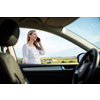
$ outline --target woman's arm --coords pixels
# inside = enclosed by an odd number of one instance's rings
[[[28,49],[26,44],[24,44],[22,50],[23,59],[22,63],[27,64],[28,62]]]
[[[42,51],[43,50],[44,52],[44,48],[41,42],[39,42],[39,45]]]
[[[41,42],[41,39],[39,37],[40,41],[38,42],[41,49],[42,50],[44,51],[44,48]]]
[[[29,64],[27,62],[23,62],[23,64]]]
[[[45,53],[44,48],[41,42],[41,39],[39,43],[41,50],[39,50],[39,54],[42,55],[46,54]]]

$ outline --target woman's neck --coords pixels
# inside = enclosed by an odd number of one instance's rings
[[[30,40],[27,44],[31,46],[35,46],[33,45],[34,41]]]

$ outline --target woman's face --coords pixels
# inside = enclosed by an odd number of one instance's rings
[[[30,39],[34,41],[36,41],[37,37],[37,33],[35,32],[33,32],[30,36],[29,34]]]

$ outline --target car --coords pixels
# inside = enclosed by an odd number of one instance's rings
[[[100,82],[100,34],[100,30],[96,29],[93,28],[91,32],[91,28],[88,23],[85,23],[88,25],[81,24],[84,22],[90,22],[90,18],[68,17],[0,17],[0,46],[1,50],[0,57],[0,79],[1,77],[0,83],[7,84],[15,83],[20,84],[99,84]],[[17,62],[17,58],[15,50],[13,46],[15,45],[18,40],[18,36],[19,38],[20,36],[19,28],[27,28],[36,29],[52,33],[63,38],[67,41],[69,41],[73,43],[86,51],[85,53],[81,52],[81,54],[77,55],[78,64],[25,64],[19,63]],[[76,29],[78,32],[77,34],[74,32],[72,27],[76,26],[79,25],[80,29],[84,31],[83,32]],[[96,19],[98,24],[94,23],[90,26],[95,26],[99,27],[100,23],[100,21]],[[92,40],[88,40],[88,34],[87,36],[88,33]],[[82,23],[76,23],[80,20],[82,20]],[[87,33],[86,31],[87,27],[90,29]],[[96,42],[91,41],[93,40],[94,38]],[[99,31],[96,34],[95,31]],[[70,25],[72,25],[71,29]],[[74,52],[74,51],[75,50],[71,51]]]

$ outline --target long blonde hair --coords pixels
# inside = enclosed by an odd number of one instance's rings
[[[29,34],[30,36],[33,32],[37,32],[34,30],[30,30],[27,35],[27,44],[30,40]],[[38,46],[38,42],[36,41],[35,40],[33,44],[37,49],[41,50],[42,49]]]

